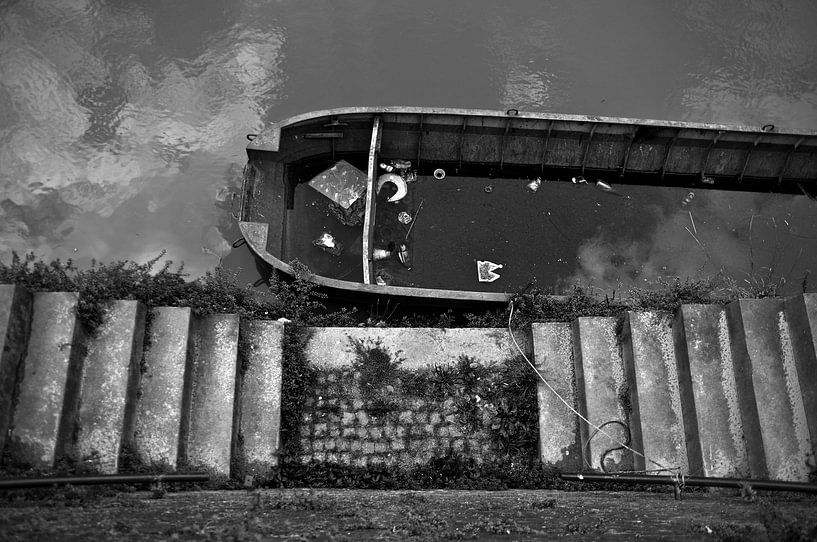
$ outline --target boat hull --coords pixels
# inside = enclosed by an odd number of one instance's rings
[[[381,285],[375,283],[374,250],[375,185],[380,157],[409,158],[420,175],[431,175],[438,167],[465,176],[529,179],[537,176],[595,178],[606,184],[627,185],[682,186],[706,190],[716,183],[717,189],[812,194],[817,176],[817,132],[780,132],[770,128],[533,113],[427,108],[386,107],[382,108],[346,108],[303,114],[275,124],[253,138],[247,148],[249,163],[245,171],[239,226],[253,253],[275,269],[293,275],[289,262],[300,257],[293,239],[303,229],[293,214],[294,187],[315,171],[309,169],[310,162],[331,163],[342,157],[356,162],[368,175],[366,214],[359,251],[361,274],[360,280],[343,280],[344,273],[318,272],[308,277],[321,287],[353,298],[387,296],[422,302],[467,303],[507,303],[520,284],[505,292]]]

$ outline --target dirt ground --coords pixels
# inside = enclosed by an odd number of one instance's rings
[[[115,492],[98,488],[71,488],[54,493],[8,492],[0,496],[0,539],[7,540],[486,540],[612,539],[731,540],[813,540],[817,535],[817,498],[810,496],[761,494],[751,503],[732,491],[687,493],[683,501],[675,501],[672,493],[620,492],[564,492],[547,490],[473,491],[447,491],[293,490],[213,491],[166,493],[158,491]]]

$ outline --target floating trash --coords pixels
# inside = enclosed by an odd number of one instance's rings
[[[433,175],[435,179],[440,180],[444,179],[446,175],[445,171],[443,169],[439,168],[434,170]]]
[[[573,184],[580,184],[587,183],[586,179],[582,176],[576,176],[578,177],[574,177],[570,180],[572,180]]]
[[[388,172],[392,172],[395,168],[392,166],[385,163],[380,163],[379,166],[382,169]]]
[[[405,211],[401,211],[398,215],[398,221],[402,223],[403,224],[409,224],[412,220],[412,218],[410,214]]]
[[[495,273],[496,270],[503,268],[503,264],[498,264],[488,261],[478,261],[476,262],[477,266],[478,280],[480,282],[492,282],[500,278],[499,274]]]
[[[403,170],[407,170],[412,167],[411,166],[411,162],[406,160],[402,160],[398,159],[399,160],[393,160],[391,161],[391,165],[396,169]]]
[[[527,189],[531,191],[532,192],[536,192],[540,187],[542,182],[541,178],[538,178],[526,184]]]
[[[705,184],[711,185],[715,184],[715,182],[714,178],[708,177],[702,177],[701,182]]]
[[[484,187],[484,189],[485,193],[489,194],[493,192],[493,187],[492,185],[488,185]]]
[[[405,243],[400,243],[398,250],[398,258],[401,263],[405,267],[409,270],[413,269],[412,268],[411,256],[408,245]]]
[[[387,200],[390,202],[396,202],[404,198],[407,194],[407,188],[406,181],[399,175],[392,173],[387,173],[380,176],[378,180],[377,193],[379,194],[383,186],[388,182],[393,183],[398,191]]]
[[[376,284],[380,286],[384,286],[388,284],[387,283],[385,279],[380,275],[375,276],[375,280]]]
[[[694,198],[695,197],[695,193],[693,192],[689,192],[683,199],[681,203],[683,205],[681,206],[686,206],[690,204]]]
[[[595,186],[602,191],[627,199],[631,196],[622,194],[615,189],[609,184],[601,180],[597,180]]]
[[[393,250],[378,248],[374,248],[372,254],[372,260],[382,260],[390,258],[393,254]]]
[[[313,244],[328,253],[335,256],[339,256],[343,249],[342,244],[334,238],[334,236],[327,232],[324,232],[321,236],[313,241]]]
[[[407,171],[403,176],[403,177],[407,183],[411,183],[416,181],[417,179],[417,175],[416,171]]]

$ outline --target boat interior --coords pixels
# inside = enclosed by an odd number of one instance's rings
[[[641,212],[633,203],[650,197],[651,191],[673,188],[681,199],[694,190],[733,190],[813,195],[817,173],[817,134],[778,134],[773,127],[749,128],[569,116],[447,110],[377,109],[360,108],[297,116],[251,138],[242,194],[240,224],[267,225],[261,245],[252,247],[275,267],[290,272],[289,261],[298,260],[333,287],[349,284],[496,294],[519,290],[532,283],[551,284],[559,278],[558,268],[569,258],[558,247],[592,235],[608,215],[628,214],[634,232],[640,227]]]

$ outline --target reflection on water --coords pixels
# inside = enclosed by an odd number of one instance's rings
[[[93,259],[149,259],[164,249],[195,276],[232,257],[229,244],[238,233],[231,220],[229,191],[236,188],[244,161],[244,134],[258,131],[264,123],[305,111],[345,105],[411,105],[530,110],[778,126],[805,129],[817,128],[817,5],[810,1],[690,0],[670,5],[646,0],[617,3],[589,0],[569,4],[528,0],[508,5],[493,1],[412,2],[288,1],[201,1],[20,0],[0,2],[0,258],[7,259],[12,251],[33,250],[45,258],[73,257],[82,265]],[[714,195],[696,200],[696,208],[662,213],[653,230],[624,233],[626,227],[604,228],[582,243],[574,278],[606,285],[629,281],[629,265],[662,272],[712,275],[724,267],[740,277],[764,267],[793,268],[790,281],[815,265],[807,251],[815,203],[803,198],[764,197],[751,194]],[[691,209],[697,230],[696,241],[686,230]],[[689,257],[673,258],[678,250]]]

